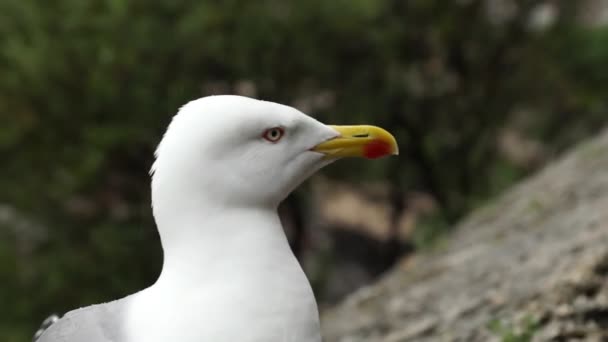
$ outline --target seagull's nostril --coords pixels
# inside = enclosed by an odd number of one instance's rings
[[[364,134],[358,134],[352,136],[355,138],[365,138],[369,137],[369,134],[367,133],[362,133]]]

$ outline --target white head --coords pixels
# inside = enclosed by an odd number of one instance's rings
[[[323,158],[323,154],[311,151],[316,145],[339,135],[337,131],[288,106],[236,96],[213,96],[195,100],[185,105],[173,119],[156,152],[157,159],[152,168],[153,177],[152,181],[153,201],[156,202],[165,190],[178,189],[182,197],[189,194],[225,205],[244,206],[276,206],[283,198],[312,173],[332,160]]]
[[[298,185],[317,170],[339,157],[352,156],[377,157],[388,154],[396,154],[397,148],[393,137],[382,129],[371,126],[327,126],[289,106],[242,97],[225,95],[207,97],[195,100],[183,106],[174,118],[156,151],[156,160],[152,168],[152,199],[155,217],[159,222],[167,210],[173,218],[196,210],[202,205],[215,204],[219,207],[264,207],[273,209]]]

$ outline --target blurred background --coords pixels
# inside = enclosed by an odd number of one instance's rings
[[[594,134],[607,123],[608,49],[608,1],[445,0],[221,1],[66,0],[46,1],[0,0],[0,319],[0,341],[28,342],[39,323],[49,314],[120,297],[152,284],[160,271],[162,255],[149,204],[149,171],[155,146],[179,105],[204,95],[234,93],[289,104],[329,124],[368,123],[386,127],[398,136],[401,156],[373,162],[343,161],[326,169],[288,198],[279,210],[293,248],[309,276],[323,308],[330,306],[358,287],[371,282],[396,263],[449,237],[450,227],[470,211],[539,168],[573,144]]]

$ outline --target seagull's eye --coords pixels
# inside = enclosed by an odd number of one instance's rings
[[[284,129],[280,127],[275,127],[266,130],[263,135],[263,138],[268,141],[274,143],[278,142],[283,136],[284,134]]]

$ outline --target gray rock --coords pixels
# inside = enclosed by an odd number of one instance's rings
[[[519,185],[489,205],[478,210],[460,224],[442,245],[396,267],[375,284],[356,292],[341,304],[323,313],[323,329],[326,342],[423,341],[499,341],[514,336],[523,341],[607,341],[608,334],[608,131],[591,141],[576,148],[535,176]]]

